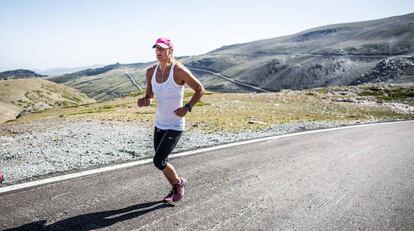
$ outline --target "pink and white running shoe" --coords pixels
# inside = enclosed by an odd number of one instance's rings
[[[175,187],[175,193],[173,195],[172,200],[173,202],[177,202],[181,200],[184,196],[186,183],[187,182],[186,179],[182,178],[180,178],[180,183],[176,184]]]
[[[5,176],[3,171],[0,170],[0,183],[2,183],[4,179]]]

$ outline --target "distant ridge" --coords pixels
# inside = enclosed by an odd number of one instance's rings
[[[112,70],[121,68],[125,67],[126,68],[136,68],[145,67],[148,65],[146,64],[139,63],[131,64],[124,64],[116,63],[114,64],[107,65],[100,67],[94,68],[90,68],[71,73],[66,74],[49,78],[49,80],[59,83],[63,83],[69,80],[72,80],[76,78],[87,76],[94,76],[98,75],[103,74]]]
[[[46,75],[42,75],[30,70],[24,69],[18,69],[16,70],[12,70],[8,71],[0,72],[0,79],[12,79],[23,78],[42,77],[46,77]]]
[[[90,65],[92,66],[76,67],[70,68],[64,67],[60,67],[47,69],[45,70],[34,69],[32,70],[40,74],[51,76],[63,75],[64,74],[72,73],[83,70],[93,68],[97,68],[105,66],[103,65]]]

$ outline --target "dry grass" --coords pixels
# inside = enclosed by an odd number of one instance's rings
[[[62,106],[75,106],[87,103],[95,102],[95,100],[91,99],[85,95],[74,89],[63,85],[58,84],[39,78],[30,78],[28,79],[23,79],[1,80],[0,83],[0,123],[14,119],[22,112],[34,112]]]
[[[72,88],[42,79],[38,78],[31,78],[27,79],[5,80],[0,81],[0,101],[13,104],[25,108],[35,105],[41,102],[50,106],[54,106],[55,103],[61,103],[65,106],[74,106],[83,103],[94,102],[94,100],[88,98],[87,96]]]
[[[362,96],[358,94],[364,91],[364,87],[337,87],[335,88],[324,88],[305,91],[284,91],[277,93],[255,94],[220,93],[209,93],[202,97],[202,101],[195,106],[194,111],[186,115],[188,130],[200,130],[205,132],[254,130],[263,129],[274,125],[293,122],[318,121],[348,121],[381,120],[414,119],[414,113],[405,113],[396,111],[380,103],[376,103],[376,99],[371,96]],[[64,117],[69,120],[86,119],[104,121],[138,121],[149,126],[153,124],[156,100],[147,108],[137,108],[136,103],[137,96],[130,96],[105,102],[73,107],[61,108],[28,115],[22,117],[11,123],[29,123],[36,120],[50,119]],[[338,102],[338,98],[347,99],[354,99],[356,96],[360,103]],[[187,92],[184,101],[188,101],[191,96],[191,92]],[[412,100],[412,96],[407,98],[403,100]]]

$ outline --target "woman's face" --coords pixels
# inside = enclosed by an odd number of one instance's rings
[[[157,60],[161,62],[165,62],[168,61],[169,56],[170,52],[169,48],[165,49],[161,47],[157,46],[156,45],[155,50]]]

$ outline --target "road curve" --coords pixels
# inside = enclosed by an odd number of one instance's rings
[[[92,230],[96,229],[111,230],[332,230],[414,230],[414,121],[401,123],[393,123],[371,126],[364,126],[284,137],[211,151],[194,155],[176,158],[171,160],[180,174],[188,179],[187,195],[183,201],[175,205],[163,204],[159,200],[168,190],[167,183],[159,171],[149,164],[111,171],[7,193],[0,195],[0,229],[22,230]]]
[[[136,87],[137,87],[137,89],[142,91],[143,90],[140,86],[135,80],[134,78],[130,73],[126,72],[125,73],[125,74],[130,80],[132,84]]]
[[[226,80],[240,86],[246,87],[252,89],[256,92],[263,92],[268,93],[270,92],[266,90],[249,84],[236,80],[233,79],[226,75],[208,70],[201,68],[197,67],[187,66],[188,69],[198,71],[205,72]]]

